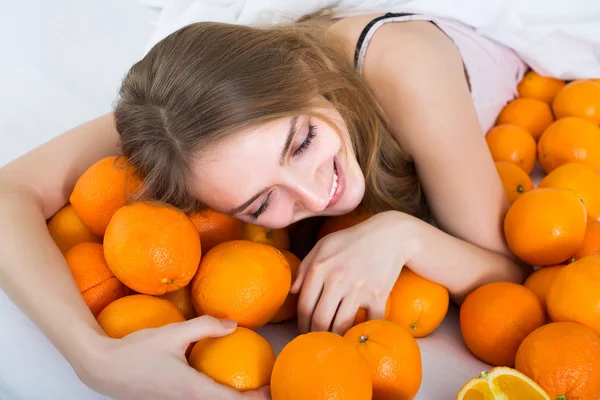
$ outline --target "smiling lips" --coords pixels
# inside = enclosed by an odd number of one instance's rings
[[[343,193],[344,189],[344,177],[340,168],[338,168],[338,162],[337,155],[334,159],[334,169],[332,185],[330,190],[329,197],[329,202],[327,207],[331,207],[338,203]]]
[[[338,186],[338,178],[337,169],[334,162],[334,170],[332,187],[331,188],[329,197],[329,201],[331,201],[335,193]]]

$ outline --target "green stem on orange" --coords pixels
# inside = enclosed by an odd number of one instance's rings
[[[365,335],[363,335],[359,337],[359,342],[362,343],[366,342],[368,339],[369,338]]]
[[[479,378],[486,379],[489,374],[488,371],[484,371],[480,373]]]
[[[410,327],[412,330],[416,330],[417,328],[417,324],[414,323],[410,325]]]
[[[560,395],[556,397],[556,400],[567,400],[567,397],[564,395]]]

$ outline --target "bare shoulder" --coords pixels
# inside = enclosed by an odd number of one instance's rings
[[[416,20],[393,23],[388,23],[378,28],[369,44],[364,62],[363,71],[366,81],[372,76],[381,76],[381,72],[391,72],[399,68],[419,70],[423,63],[428,61],[430,57],[442,58],[451,63],[463,64],[458,49],[449,37],[434,24],[428,21]],[[346,45],[345,50],[349,62],[353,62],[353,58],[356,45],[363,30],[368,23],[374,19],[381,16],[381,14],[368,14],[336,20],[329,28],[330,32],[343,39]]]
[[[413,153],[416,138],[424,135],[414,135],[414,127],[407,127],[408,122],[415,116],[415,106],[431,110],[430,104],[446,100],[468,105],[471,100],[468,84],[461,55],[453,41],[436,25],[428,21],[417,20],[385,24],[377,29],[370,41],[363,64],[362,76],[383,109],[391,123],[393,135],[409,153]],[[330,27],[335,33],[342,36],[355,46],[362,30],[378,14],[343,19]],[[354,46],[347,51],[352,63]]]
[[[372,20],[380,16],[382,14],[368,14],[345,18],[338,19],[333,22],[328,29],[330,33],[334,34],[344,42],[344,50],[347,56],[347,61],[352,64],[354,55],[355,47],[362,31],[367,24]]]

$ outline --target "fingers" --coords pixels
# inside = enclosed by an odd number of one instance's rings
[[[309,268],[313,261],[317,252],[317,245],[311,251],[301,262],[298,268],[298,272],[296,278],[292,284],[290,291],[292,294],[296,294],[300,292],[309,270]]]
[[[314,310],[315,310],[323,289],[323,280],[321,276],[314,267],[308,273],[300,294],[298,302],[297,315],[298,313],[298,328],[301,333],[305,333],[309,332],[311,326],[311,322]]]
[[[386,301],[374,300],[369,304],[365,307],[368,313],[368,319],[371,320],[381,319],[385,319],[386,307]]]
[[[200,317],[194,318],[188,321],[172,324],[165,327],[169,329],[169,333],[170,339],[176,341],[184,348],[185,348],[191,343],[207,337],[219,337],[227,335],[233,332],[238,324],[234,321],[228,320],[220,320],[210,316],[206,315]]]
[[[312,317],[310,331],[329,331],[339,305],[342,299],[343,293],[343,288],[330,280],[330,281],[326,283]]]
[[[349,296],[344,298],[343,298],[341,302],[333,323],[332,332],[340,335],[344,335],[352,326],[359,306],[356,300],[356,296]]]

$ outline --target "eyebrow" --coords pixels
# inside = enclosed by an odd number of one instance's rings
[[[289,150],[297,129],[298,116],[294,116],[290,121],[290,124],[285,144],[282,150],[280,157],[280,165],[284,165],[285,158]],[[229,213],[231,215],[236,215],[238,214],[247,208],[253,203],[262,195],[266,192],[267,189],[263,189],[241,205],[230,210]]]
[[[289,151],[292,141],[297,129],[297,126],[298,116],[294,116],[291,120],[289,129],[285,144],[280,157],[280,164],[283,166],[286,155]]]

